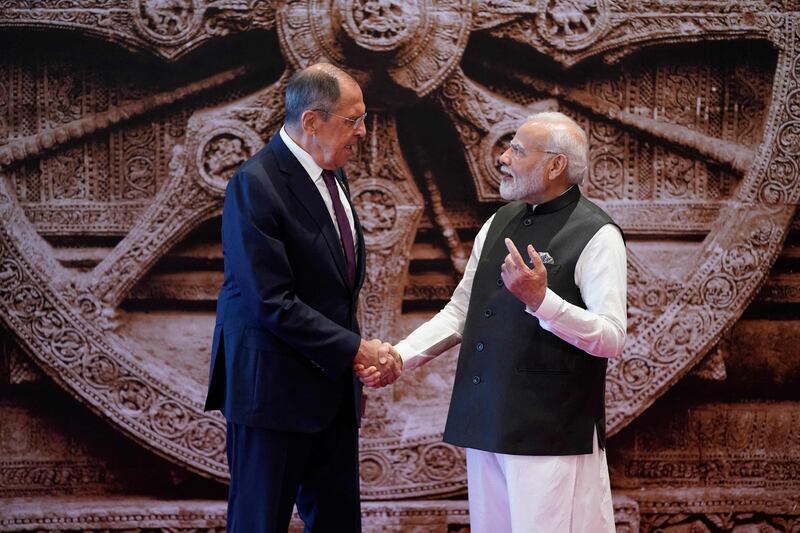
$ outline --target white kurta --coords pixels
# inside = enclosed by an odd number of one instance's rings
[[[471,528],[473,533],[528,532],[571,532],[578,533],[611,532],[615,531],[609,478],[605,454],[598,446],[595,435],[592,454],[569,456],[518,456],[467,449],[468,484]],[[590,354],[601,357],[615,357],[622,352],[627,328],[626,309],[627,268],[625,247],[620,233],[614,225],[606,225],[599,230],[582,251],[575,268],[575,282],[587,307],[583,309],[567,302],[548,288],[539,310],[526,310],[539,319],[540,326]],[[396,346],[403,359],[406,371],[420,366],[461,341],[475,273],[481,253],[493,216],[483,226],[476,237],[464,275],[447,305],[434,317],[419,327]],[[515,243],[524,250],[528,243]]]

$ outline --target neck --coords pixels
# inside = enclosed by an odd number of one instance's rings
[[[294,127],[287,124],[284,124],[285,131],[294,142],[305,151],[310,154],[310,140],[306,134],[299,128]]]
[[[329,170],[334,170],[320,163],[323,160],[322,153],[316,143],[316,140],[314,136],[306,133],[301,127],[295,127],[284,124],[285,131],[294,142],[307,153],[312,157],[316,164],[323,168],[327,168]]]

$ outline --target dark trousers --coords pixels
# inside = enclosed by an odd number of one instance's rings
[[[305,525],[305,532],[322,533],[357,533],[361,531],[358,455],[358,430],[351,402],[344,401],[336,418],[331,426],[318,433],[284,432],[246,426],[229,422],[227,428],[227,453],[230,475],[227,533],[285,533],[288,529],[294,503]]]

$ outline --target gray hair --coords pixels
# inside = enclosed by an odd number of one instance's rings
[[[309,67],[294,74],[287,85],[285,96],[285,123],[294,126],[298,125],[303,112],[307,110],[318,110],[323,111],[325,121],[340,98],[339,80],[330,68],[319,68]]]
[[[548,149],[565,155],[568,161],[567,176],[569,182],[573,184],[580,184],[587,174],[588,146],[587,135],[581,126],[571,118],[560,112],[542,112],[527,116],[526,123],[534,122],[541,125],[548,131],[550,139],[550,145]]]

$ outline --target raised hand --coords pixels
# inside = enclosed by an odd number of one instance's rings
[[[501,266],[501,277],[507,289],[521,301],[534,310],[538,309],[544,299],[547,288],[547,271],[538,253],[530,243],[527,247],[527,251],[532,263],[532,268],[528,268],[511,239],[506,238],[504,242],[509,252]]]
[[[354,370],[363,383],[369,387],[381,387],[395,382],[402,372],[403,362],[399,354],[391,344],[375,339],[368,341],[362,339],[360,348],[353,362]]]

